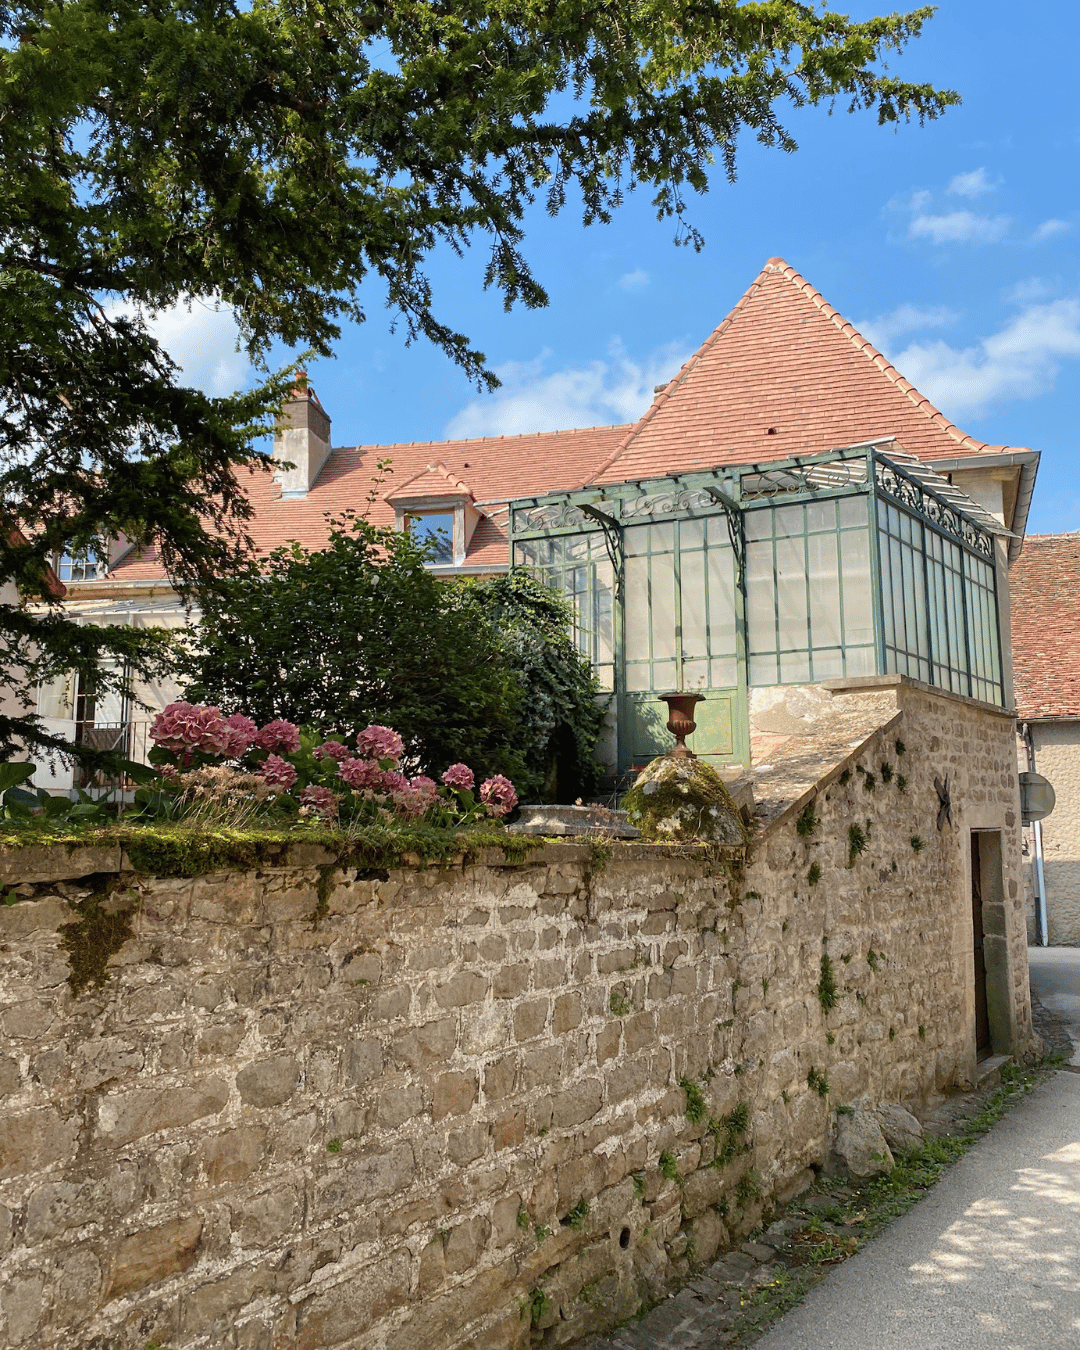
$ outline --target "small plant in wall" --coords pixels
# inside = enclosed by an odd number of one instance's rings
[[[532,1292],[520,1305],[522,1318],[528,1320],[531,1327],[537,1328],[551,1309],[551,1304],[547,1294],[539,1285]]]
[[[806,838],[813,834],[819,823],[814,808],[814,802],[812,801],[806,805],[796,821],[796,832],[801,838]]]
[[[827,952],[823,952],[820,964],[820,975],[817,990],[817,997],[823,1011],[826,1015],[839,1004],[839,993],[835,978],[835,974],[833,964]]]
[[[560,1223],[564,1226],[568,1226],[575,1230],[580,1230],[584,1225],[590,1210],[589,1201],[583,1197],[575,1203]]]
[[[874,972],[877,972],[884,958],[882,953],[878,952],[871,948],[867,954],[867,963]]]
[[[658,1163],[660,1174],[665,1179],[681,1183],[682,1178],[675,1155],[667,1149],[660,1153]]]
[[[632,1006],[626,996],[625,992],[618,988],[614,988],[611,992],[609,1002],[610,1009],[613,1014],[620,1017],[628,1015],[632,1010]]]
[[[896,784],[897,788],[901,793],[905,793],[908,785],[908,780],[906,776],[902,774],[898,774],[896,777]]]
[[[822,875],[822,870],[819,863],[815,862],[810,865],[807,875],[807,881],[810,886],[816,886],[820,880]]]
[[[873,792],[876,788],[877,782],[875,775],[867,771],[864,776],[863,783],[864,788],[869,792]]]
[[[848,835],[848,865],[853,866],[856,858],[865,852],[869,842],[869,832],[857,823],[853,823],[849,828]]]
[[[913,835],[910,839],[910,845],[913,851],[917,854],[921,852],[925,847],[925,841],[920,835]]]
[[[850,768],[845,768],[841,773],[838,781],[841,786],[847,786],[851,779],[852,775]]]
[[[828,1095],[829,1089],[828,1080],[826,1074],[819,1072],[816,1067],[812,1067],[807,1076],[807,1083],[810,1088],[817,1093],[820,1098],[824,1099]]]
[[[763,1193],[759,1174],[752,1170],[743,1174],[735,1185],[735,1196],[744,1205],[761,1198]]]
[[[685,1113],[688,1120],[693,1124],[699,1123],[705,1119],[707,1114],[707,1106],[705,1098],[700,1088],[693,1080],[685,1076],[679,1079],[679,1085],[686,1095],[686,1102]]]
[[[894,741],[894,747],[897,757],[902,757],[906,752],[906,747],[903,741],[899,738]]]
[[[883,761],[880,766],[880,774],[882,782],[887,785],[892,781],[894,775],[892,765],[887,761]]]

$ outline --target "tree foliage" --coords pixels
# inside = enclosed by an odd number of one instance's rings
[[[266,722],[276,718],[348,733],[371,723],[393,726],[404,738],[410,769],[440,775],[452,762],[466,761],[482,776],[502,772],[512,779],[523,799],[554,791],[561,765],[562,792],[588,790],[596,779],[595,740],[602,717],[591,672],[567,635],[568,609],[559,597],[531,578],[517,576],[479,584],[445,582],[428,571],[429,549],[405,534],[350,518],[333,527],[326,551],[306,553],[297,545],[274,552],[262,568],[253,564],[221,586],[215,605],[185,640],[189,697]]]
[[[686,190],[704,191],[716,157],[732,177],[740,133],[788,151],[796,144],[779,118],[783,108],[840,100],[885,122],[937,117],[957,96],[888,75],[882,60],[917,35],[932,9],[857,22],[789,0],[360,0],[17,0],[0,10],[0,509],[24,525],[29,544],[0,548],[0,577],[30,591],[49,557],[115,537],[156,546],[174,577],[204,588],[237,563],[248,508],[239,467],[259,459],[251,445],[281,402],[282,378],[230,399],[211,398],[186,386],[144,322],[146,314],[186,299],[221,302],[236,311],[239,340],[258,365],[276,341],[329,354],[343,321],[362,320],[370,302],[367,281],[414,335],[426,335],[479,382],[494,383],[481,354],[438,316],[425,267],[433,249],[484,240],[490,249],[485,278],[510,304],[543,305],[547,297],[522,253],[524,213],[537,198],[554,214],[576,193],[586,222],[607,220],[628,187],[647,186],[659,216],[675,217],[679,239],[701,243],[684,214]],[[80,636],[0,610],[0,650],[32,683],[38,650],[54,668],[118,649],[137,669],[152,664],[154,651],[116,629],[84,629]],[[32,727],[0,718],[0,747]]]

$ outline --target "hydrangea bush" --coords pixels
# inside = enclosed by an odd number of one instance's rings
[[[149,727],[154,746],[149,759],[162,773],[159,787],[141,789],[136,799],[148,806],[166,795],[182,813],[189,802],[191,773],[210,767],[253,778],[259,785],[258,797],[268,813],[333,822],[421,821],[447,826],[464,824],[486,817],[503,818],[516,808],[518,797],[511,780],[498,773],[477,786],[474,771],[463,762],[449,765],[439,783],[424,774],[409,778],[400,768],[405,749],[400,735],[390,727],[371,724],[354,734],[324,733],[277,718],[261,727],[239,712],[227,717],[217,708],[177,701],[158,714]]]

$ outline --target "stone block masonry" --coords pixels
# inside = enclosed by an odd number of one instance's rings
[[[918,1109],[975,1074],[969,830],[1001,832],[1002,879],[984,903],[997,1047],[1021,1054],[1031,1047],[1019,865],[1011,724],[971,704],[905,687],[892,692],[877,729],[781,805],[779,783],[750,855],[688,847],[547,845],[515,864],[496,853],[469,867],[334,872],[328,894],[316,864],[189,878],[138,877],[105,849],[85,860],[35,853],[21,902],[0,908],[0,1345],[47,1350],[279,1350],[513,1350],[562,1344],[628,1317],[755,1226],[767,1201],[796,1191],[826,1159],[836,1105],[900,1102]],[[109,958],[105,984],[73,993],[66,929],[91,907],[130,911],[130,934]],[[952,820],[938,829],[934,778],[949,774]],[[0,858],[9,886],[18,879],[18,854]]]

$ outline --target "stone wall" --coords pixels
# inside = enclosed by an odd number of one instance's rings
[[[994,1031],[1000,1048],[1023,1054],[1031,1045],[1017,851],[1012,733],[1006,718],[904,685],[871,694],[884,708],[878,728],[793,797],[777,775],[761,770],[762,825],[743,875],[736,856],[642,845],[547,845],[516,865],[496,853],[469,867],[343,873],[318,855],[265,871],[181,878],[137,877],[115,850],[0,857],[6,884],[23,881],[23,899],[0,909],[0,1255],[0,1344],[49,1350],[142,1350],[151,1341],[177,1349],[499,1350],[559,1344],[628,1316],[755,1225],[769,1199],[797,1191],[826,1160],[836,1106],[897,1100],[917,1109],[974,1075],[968,829],[1000,829],[1008,845],[1000,902],[987,907],[988,943],[1006,992]],[[110,947],[106,983],[73,993],[71,966],[83,973]],[[934,776],[949,773],[953,819],[938,829]]]
[[[1034,741],[1036,770],[1050,781],[1056,791],[1055,809],[1042,823],[1049,943],[1053,945],[1080,946],[1080,719],[1028,723]],[[1029,931],[1032,941],[1036,940],[1033,902],[1029,914]],[[1033,860],[1033,842],[1029,839],[1029,860]]]

